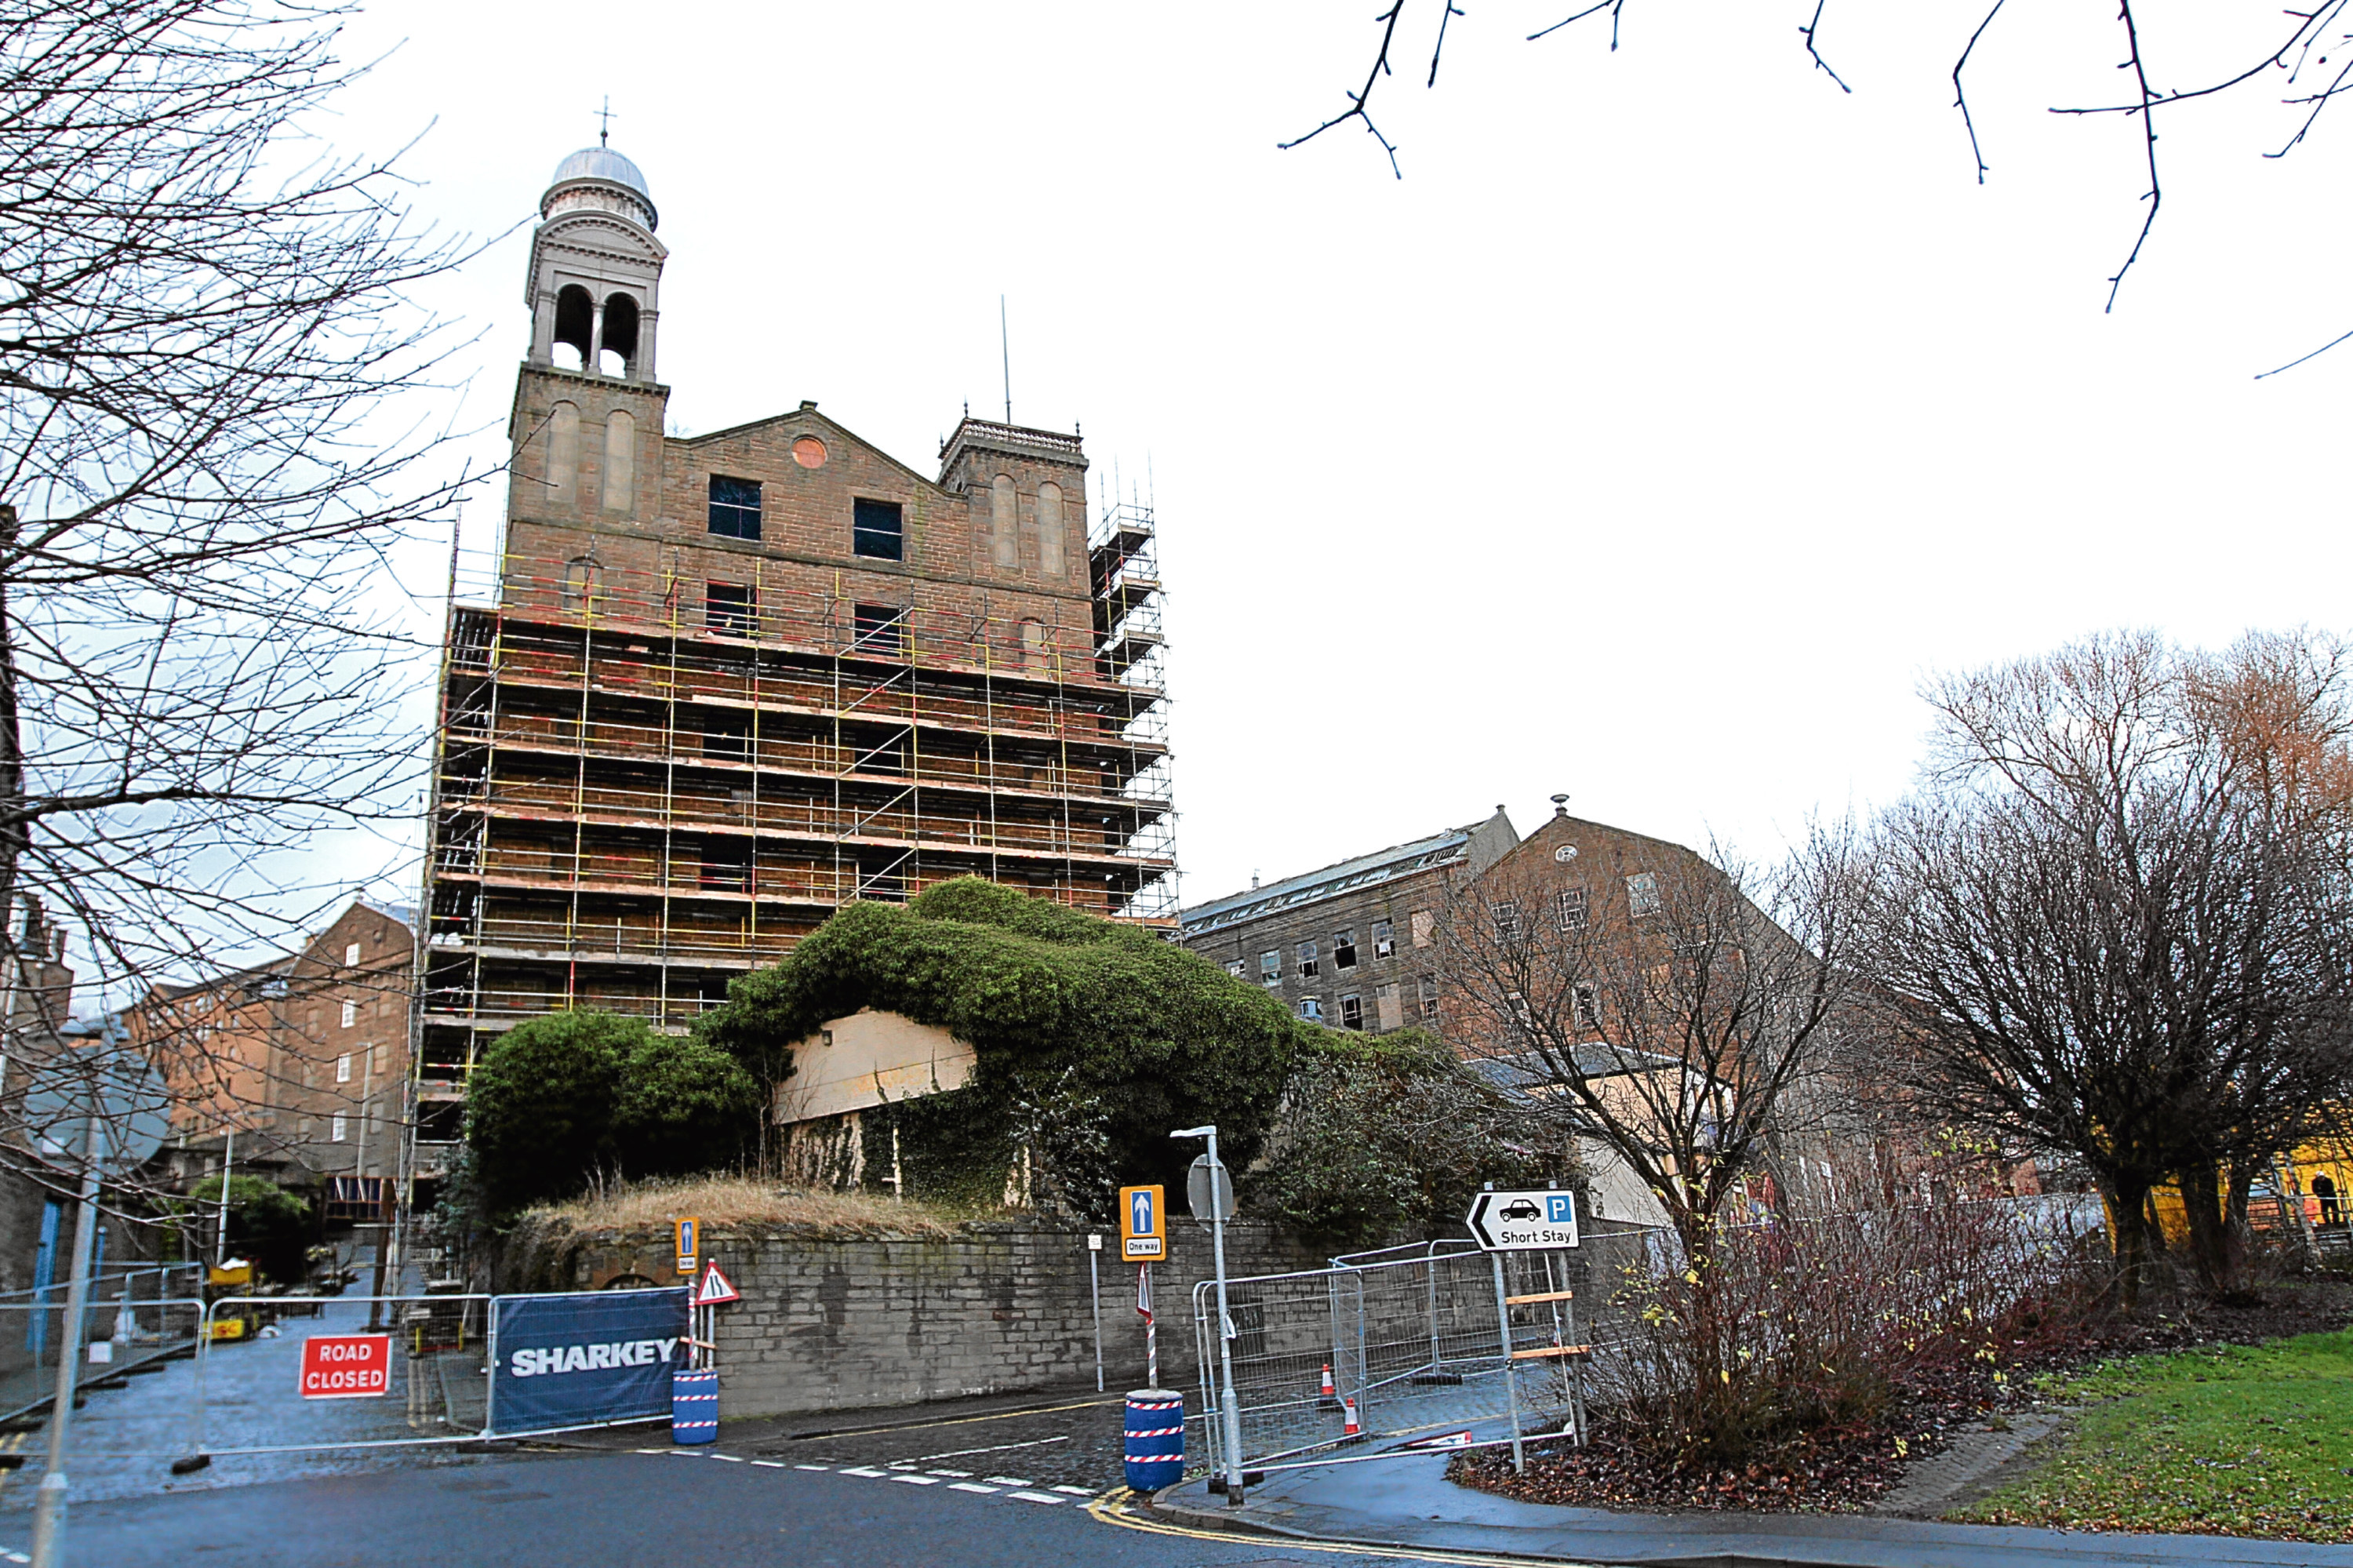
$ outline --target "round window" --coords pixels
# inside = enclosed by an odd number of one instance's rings
[[[791,450],[794,459],[802,467],[812,470],[821,467],[828,460],[828,450],[822,440],[813,435],[804,435],[794,441]]]

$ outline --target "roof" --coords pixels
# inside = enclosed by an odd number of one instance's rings
[[[1339,894],[1460,857],[1467,847],[1477,824],[1446,831],[1179,911],[1180,938],[1188,938],[1242,921],[1334,896]]]
[[[658,226],[658,213],[645,176],[632,161],[606,145],[581,148],[565,157],[558,166],[550,183],[549,196],[568,184],[586,180],[619,185],[634,193],[644,203],[649,228]],[[543,196],[543,215],[548,197]]]

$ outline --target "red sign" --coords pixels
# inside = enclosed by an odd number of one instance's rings
[[[383,1396],[388,1393],[390,1335],[310,1336],[303,1343],[301,1373],[301,1393],[304,1398],[341,1398]]]
[[[741,1296],[716,1263],[707,1265],[694,1300],[695,1306],[711,1306],[738,1301]]]

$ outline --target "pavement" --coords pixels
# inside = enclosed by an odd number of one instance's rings
[[[2226,1568],[2353,1568],[2353,1547],[2208,1536],[2144,1535],[1936,1523],[1868,1515],[1643,1514],[1519,1502],[1457,1486],[1444,1478],[1448,1456],[1430,1453],[1270,1472],[1233,1508],[1199,1479],[1157,1493],[1152,1513],[1201,1528],[1251,1531],[1276,1537],[1419,1551],[1557,1559],[1577,1563],[1717,1568],[2088,1568],[2097,1565],[2211,1565]]]

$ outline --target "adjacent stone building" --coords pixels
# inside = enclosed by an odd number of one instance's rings
[[[1436,1023],[1441,1003],[1441,978],[1435,959],[1433,928],[1451,876],[1477,877],[1519,842],[1505,810],[1499,805],[1492,817],[1187,908],[1180,914],[1180,938],[1189,948],[1276,992],[1300,1017],[1344,1029],[1385,1033],[1413,1023]]]
[[[510,488],[496,602],[452,608],[430,830],[416,1171],[429,1187],[459,1131],[465,1077],[487,1044],[521,1020],[565,1008],[602,1008],[681,1031],[740,974],[774,961],[848,901],[902,899],[936,881],[973,873],[1096,913],[1155,920],[1171,913],[1174,887],[1157,577],[1150,512],[1112,503],[1088,529],[1087,461],[1079,435],[963,418],[926,475],[862,439],[811,403],[703,436],[670,436],[656,359],[664,248],[648,181],[628,160],[600,145],[565,159],[543,199],[526,285],[533,328],[512,413]]]

